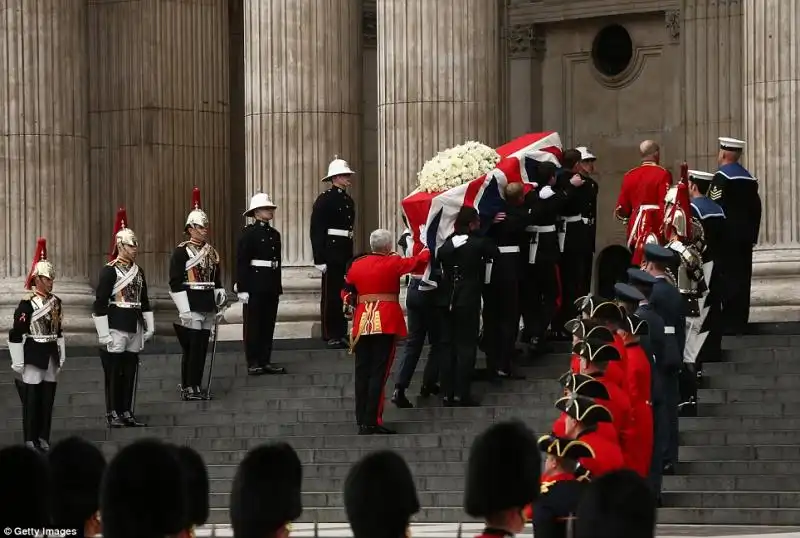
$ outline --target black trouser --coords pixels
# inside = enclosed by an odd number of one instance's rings
[[[211,331],[207,329],[191,329],[178,324],[173,324],[175,331],[183,352],[181,364],[181,385],[183,389],[192,388],[197,389],[201,387],[203,379],[207,353],[209,347]]]
[[[667,423],[665,401],[657,402],[651,407],[653,416],[653,447],[651,459],[651,465],[647,480],[656,496],[660,497],[661,492],[664,461],[664,449],[667,438]]]
[[[22,403],[23,436],[25,442],[34,442],[41,439],[49,443],[51,429],[53,409],[57,383],[44,381],[37,384],[27,384],[15,378],[15,384]]]
[[[585,253],[581,252],[569,252],[565,251],[558,266],[560,280],[561,300],[554,324],[554,330],[563,331],[563,328],[567,321],[576,317],[578,312],[574,302],[581,296],[584,289],[586,276],[585,275]]]
[[[444,308],[437,313],[443,323],[443,341],[449,350],[443,353],[440,369],[441,386],[443,395],[449,398],[458,397],[466,401],[471,395],[470,391],[477,353],[478,335],[480,324],[480,307],[479,303],[475,305],[455,306],[450,309]]]
[[[355,358],[355,405],[356,421],[359,426],[376,426],[382,424],[382,416],[384,404],[384,391],[391,369],[395,353],[395,336],[390,334],[361,335],[354,348]]]
[[[434,313],[430,298],[434,291],[424,292],[419,290],[420,279],[412,278],[407,290],[406,305],[406,311],[408,323],[408,335],[405,341],[396,382],[396,389],[405,390],[409,387],[427,337],[431,346],[426,364],[423,373],[423,385],[429,386],[434,384],[438,381],[439,373],[439,358],[442,346],[441,339],[436,333],[435,327],[432,322]]]
[[[502,371],[509,373],[512,369],[512,359],[515,355],[515,342],[519,328],[520,308],[520,294],[518,285],[517,274],[518,253],[501,254],[501,259],[495,261],[493,271],[491,284],[485,288],[484,294],[483,317],[483,348],[486,353],[487,361],[487,368],[493,372]]]
[[[136,387],[136,379],[139,363],[138,353],[129,352],[111,353],[102,348],[100,353],[104,374],[106,413],[109,414],[113,411],[120,415],[126,412],[133,412],[133,400]]]
[[[322,337],[325,341],[336,339],[344,339],[347,333],[347,322],[344,316],[341,292],[344,284],[345,272],[345,264],[328,263],[326,271],[322,274],[321,311]]]
[[[663,449],[663,459],[665,464],[676,464],[678,460],[679,432],[678,413],[678,406],[681,402],[681,398],[679,386],[679,374],[675,372],[662,373],[662,383],[664,394],[664,412],[666,424],[666,431]]]
[[[591,290],[594,265],[594,252],[589,251],[584,256],[584,276],[583,285],[579,293],[578,297],[587,296]]]
[[[731,332],[736,333],[745,331],[749,318],[752,271],[753,245],[749,242],[733,241],[726,253],[721,281],[722,320],[725,332]]]
[[[245,354],[248,367],[266,366],[270,364],[279,300],[279,294],[250,293],[248,301],[243,307],[244,323]]]
[[[546,335],[546,331],[553,321],[556,314],[559,291],[558,267],[555,261],[538,261],[530,266],[530,274],[531,279],[528,299],[532,307],[530,332],[532,337],[541,339]],[[554,331],[563,330],[563,324],[559,326],[553,326]]]

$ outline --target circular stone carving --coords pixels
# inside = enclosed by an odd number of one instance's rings
[[[634,50],[631,36],[625,28],[618,24],[613,24],[603,28],[594,39],[592,50],[593,64],[600,74],[610,78],[619,76],[629,67],[634,55]]]

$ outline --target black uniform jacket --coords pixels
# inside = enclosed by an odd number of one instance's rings
[[[566,538],[567,518],[574,517],[577,510],[578,504],[588,482],[576,480],[572,474],[563,473],[543,479],[541,493],[533,507],[533,525],[536,538]]]
[[[593,252],[594,248],[594,224],[596,220],[598,188],[597,182],[589,176],[581,175],[584,183],[578,187],[572,185],[570,181],[575,172],[561,171],[557,177],[557,187],[565,193],[566,200],[561,209],[561,216],[566,217],[580,216],[587,221],[580,221],[567,224],[567,232],[565,242],[564,251],[578,251],[582,254]]]
[[[664,323],[662,319],[650,304],[643,304],[638,307],[635,314],[648,323],[648,331],[646,335],[640,336],[640,344],[650,362],[651,372],[651,399],[655,404],[659,404],[663,402],[663,380],[661,376],[662,371],[659,367],[660,362],[664,360],[665,348],[665,340]]]
[[[726,216],[726,228],[728,229],[730,242],[756,244],[759,235],[762,207],[757,180],[740,163],[731,163],[723,166],[715,173],[708,195],[711,201],[716,202],[723,210]]]
[[[524,229],[531,223],[529,210],[525,204],[513,205],[507,203],[502,211],[506,215],[504,220],[492,224],[489,228],[486,236],[494,242],[498,249],[512,247],[519,252],[499,252],[494,261],[492,276],[492,282],[502,283],[510,279],[516,281],[521,253],[527,256],[527,234]]]
[[[542,186],[528,193],[525,202],[530,214],[530,226],[555,226],[558,230],[558,217],[562,213],[567,200],[566,193],[554,186],[550,187]],[[546,262],[550,263],[557,262],[560,257],[560,249],[557,231],[538,234],[538,245],[536,255],[536,262]],[[525,245],[525,262],[529,262],[529,245]],[[529,242],[534,240],[535,233],[528,233]],[[552,191],[552,195],[544,194]]]
[[[443,292],[440,296],[447,297],[448,306],[453,307],[479,308],[486,274],[486,263],[500,255],[492,240],[474,233],[467,234],[467,241],[462,245],[456,248],[452,240],[457,234],[452,234],[437,251],[436,256],[441,265],[442,273],[440,286]]]
[[[147,283],[142,268],[138,266],[138,274],[134,282],[118,293],[124,293],[132,291],[138,291],[138,296],[131,298],[132,301],[141,303],[141,308],[121,308],[110,303],[114,301],[113,289],[117,281],[117,275],[116,264],[112,262],[103,267],[100,274],[96,291],[96,298],[93,305],[93,313],[97,316],[108,316],[108,328],[124,332],[137,333],[139,323],[144,324],[142,312],[151,311],[151,306],[149,302]]]
[[[35,307],[32,301],[36,295],[32,293],[30,297],[21,301],[14,313],[13,324],[8,337],[10,343],[24,343],[24,363],[43,369],[48,369],[50,359],[59,360],[59,350],[57,341],[45,342],[36,342],[29,338],[24,340],[25,335],[30,335],[31,318],[34,312]],[[62,337],[61,321],[62,317],[62,302],[56,295],[51,295],[43,301],[53,300],[52,308],[49,314],[45,314],[42,319],[36,322],[43,324],[46,334],[56,334],[58,338]]]
[[[649,300],[649,304],[663,320],[665,329],[663,357],[658,357],[657,364],[658,369],[666,373],[675,373],[681,368],[683,360],[683,352],[685,345],[685,318],[684,314],[685,306],[684,298],[675,286],[665,278],[659,277],[657,282],[653,286]]]
[[[215,300],[214,289],[202,290],[197,290],[189,289],[184,283],[188,281],[185,265],[189,258],[189,254],[186,248],[187,242],[178,245],[171,256],[170,263],[169,282],[170,292],[177,293],[186,290],[191,312],[201,313],[212,313],[216,311],[216,304]],[[212,247],[212,253],[209,255],[216,258],[217,262],[214,266],[213,273],[213,278],[207,281],[214,281],[216,289],[223,288],[218,261],[218,255]]]
[[[237,292],[242,293],[265,294],[278,295],[282,293],[281,258],[281,234],[267,222],[257,221],[245,227],[237,245]],[[265,261],[267,264],[258,264]]]
[[[345,190],[334,186],[323,192],[318,196],[313,206],[310,227],[310,236],[315,265],[332,264],[345,265],[353,256],[353,240],[352,235],[355,219],[355,205],[353,200]],[[349,232],[350,236],[336,235],[335,230]]]

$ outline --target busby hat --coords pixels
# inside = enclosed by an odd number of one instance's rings
[[[48,455],[52,475],[54,492],[53,523],[56,528],[79,528],[98,511],[100,503],[100,491],[102,480],[106,467],[106,461],[100,449],[92,443],[74,435],[60,441],[53,446]]]
[[[596,403],[591,399],[574,393],[569,396],[560,398],[555,404],[555,408],[561,411],[577,421],[585,424],[589,426],[604,422],[612,422],[612,417],[611,413],[605,406]]]
[[[473,517],[484,518],[501,511],[514,508],[522,508],[533,502],[537,497],[540,489],[541,461],[534,433],[520,420],[495,423],[478,436],[472,444],[468,461],[464,505],[466,513]]]
[[[559,437],[551,433],[551,434],[540,437],[538,441],[538,449],[542,452],[555,457],[576,461],[581,458],[592,458],[596,455],[590,446],[582,441]]]
[[[588,339],[577,342],[573,347],[572,351],[573,353],[590,362],[607,362],[621,360],[621,356],[619,351],[613,344],[596,339]]]
[[[37,244],[30,270],[25,282],[25,289],[32,289],[35,277],[42,276],[54,280],[55,278],[55,269],[53,265],[47,258],[47,246],[45,238],[41,237],[37,240]]]
[[[621,329],[635,336],[643,336],[649,334],[649,327],[646,321],[635,314],[627,315],[623,321]]]
[[[138,246],[138,241],[133,231],[128,226],[129,222],[126,211],[124,207],[120,207],[117,212],[109,256],[109,261],[114,260],[119,254],[119,246],[123,245],[135,247]]]
[[[183,472],[174,447],[155,439],[143,439],[126,446],[120,450],[108,465],[103,482],[100,503],[104,538],[137,538],[175,534],[185,529],[188,515]]]
[[[49,527],[51,523],[49,510],[52,493],[51,473],[46,460],[39,452],[21,445],[14,445],[0,449],[0,475],[7,486],[0,488],[0,521],[8,528],[20,527],[25,528],[38,528]]]
[[[187,497],[188,526],[202,526],[207,522],[209,515],[209,479],[206,465],[201,456],[193,449],[187,446],[182,446],[177,449],[177,454],[183,471]]]
[[[565,389],[571,393],[590,398],[594,398],[606,400],[610,398],[607,388],[602,383],[587,375],[572,373],[569,377],[565,379],[563,384]]]
[[[230,506],[230,517],[234,533],[237,538],[259,538],[282,527],[299,518],[303,511],[301,498],[302,468],[298,455],[289,444],[281,442],[262,445],[250,450],[239,465],[233,481]]]
[[[209,219],[206,213],[202,210],[201,199],[201,193],[199,187],[194,187],[192,193],[192,201],[191,203],[192,209],[188,215],[185,225],[185,229],[191,226],[209,227]]]
[[[402,456],[392,451],[384,450],[368,454],[352,466],[347,475],[344,486],[344,501],[346,513],[355,538],[368,538],[379,533],[383,535],[402,535],[412,516],[421,509],[411,471]]]

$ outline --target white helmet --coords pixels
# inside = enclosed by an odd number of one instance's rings
[[[128,221],[126,211],[123,207],[118,209],[114,230],[114,237],[109,255],[109,261],[113,261],[119,254],[119,247],[122,246],[138,247],[138,241],[133,231],[127,227]]]
[[[323,177],[321,181],[328,181],[332,178],[336,176],[343,175],[352,175],[356,173],[352,170],[351,170],[347,162],[343,159],[339,159],[338,155],[329,163],[327,176]]]
[[[273,208],[273,209],[277,207],[271,200],[268,194],[262,193],[256,193],[251,199],[250,204],[248,210],[243,213],[243,216],[247,217],[251,217],[256,209],[263,208]]]
[[[54,266],[51,262],[47,260],[46,238],[39,238],[37,242],[37,247],[35,252],[31,269],[25,283],[25,288],[30,290],[33,286],[34,277],[43,276],[52,280],[55,280],[55,271]]]
[[[188,214],[187,219],[185,224],[185,228],[192,226],[208,227],[209,221],[207,214],[201,209],[200,189],[198,187],[194,187],[192,197],[192,211]]]

